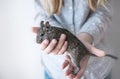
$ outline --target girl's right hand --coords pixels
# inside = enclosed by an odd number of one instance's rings
[[[65,50],[66,51],[68,43],[67,42],[66,40],[65,42],[66,36],[65,34],[61,34],[59,41],[58,41],[55,39],[53,39],[50,43],[48,39],[47,41],[47,39],[43,41],[40,45],[41,50],[42,50],[48,53],[48,54],[52,53],[58,55],[64,54]],[[37,33],[40,28],[36,27],[33,27],[32,29],[34,33]]]

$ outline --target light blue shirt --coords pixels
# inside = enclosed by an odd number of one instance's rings
[[[36,25],[39,26],[40,22],[43,21],[49,21],[51,25],[55,25],[53,26],[64,28],[70,31],[75,35],[77,36],[79,33],[84,32],[88,33],[89,34],[93,37],[93,42],[96,48],[103,50],[107,53],[112,54],[113,54],[113,50],[111,48],[108,44],[106,38],[106,32],[107,30],[110,26],[112,13],[111,4],[110,5],[111,0],[108,0],[108,2],[104,7],[100,7],[94,12],[91,11],[88,5],[88,4],[87,0],[63,0],[64,4],[59,15],[55,14],[54,14],[49,17],[46,15],[40,2],[38,1],[40,0],[35,0],[36,14],[37,12],[35,19]],[[85,72],[83,76],[84,79],[103,79],[108,75],[111,70],[113,63],[114,62],[112,58],[108,57],[98,58],[100,57],[93,57],[91,56],[87,67]],[[43,54],[42,52],[41,57],[43,64],[44,62],[45,69],[46,67],[49,73],[54,77],[52,78],[59,79],[66,79],[68,78],[64,75],[64,71],[60,68],[64,59],[64,55],[62,56],[51,55]]]

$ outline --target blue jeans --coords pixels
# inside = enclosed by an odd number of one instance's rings
[[[46,70],[44,73],[44,75],[45,79],[53,79],[47,72]]]
[[[45,79],[54,79],[51,77],[50,76],[45,70],[44,77],[45,75]],[[111,73],[105,78],[106,79],[111,79]]]

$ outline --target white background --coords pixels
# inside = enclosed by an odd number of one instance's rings
[[[113,78],[111,79],[120,79],[120,0],[112,0],[113,2],[113,12],[114,10],[113,14],[114,12],[113,17],[113,22],[110,29],[108,33],[109,42],[114,49],[115,52],[119,58],[119,60],[117,60],[113,69]]]
[[[35,35],[36,34],[32,33],[31,28],[34,24],[33,25],[34,9],[33,0],[0,0],[0,79],[41,79],[43,78],[39,75],[41,71],[40,70],[41,67],[39,63],[39,45],[36,44],[35,39]],[[114,9],[113,21],[112,26],[108,33],[109,42],[110,42],[112,47],[114,48],[115,52],[120,57],[120,35],[120,17],[119,12],[120,14],[120,8],[119,6],[120,0],[114,0],[114,1],[113,5]],[[120,77],[120,61],[118,60],[115,64],[114,68],[113,69],[113,79],[119,79]]]
[[[35,35],[31,30],[33,29],[31,29],[33,25],[34,9],[33,0],[0,0],[0,79],[41,79],[43,78],[39,75],[41,71],[40,72],[40,68],[41,68],[39,63],[40,61],[40,57],[38,50],[39,50],[38,46],[35,41]]]

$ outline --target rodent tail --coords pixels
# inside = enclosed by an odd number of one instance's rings
[[[117,57],[109,54],[104,55],[112,58],[116,60],[120,58]]]
[[[116,60],[119,59],[119,58],[113,55],[108,54],[104,55],[112,58]],[[97,56],[93,54],[89,54],[96,57],[97,57]]]

